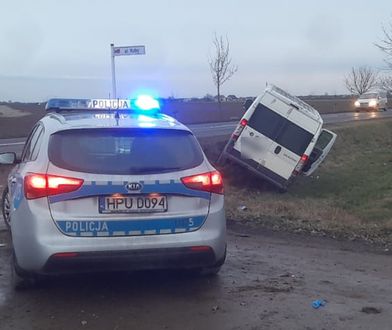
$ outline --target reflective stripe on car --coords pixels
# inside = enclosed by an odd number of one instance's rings
[[[96,221],[92,220],[62,220],[56,221],[56,223],[61,232],[67,235],[72,236],[124,236],[152,235],[163,234],[170,234],[196,231],[202,226],[206,218],[205,214],[204,216],[183,217],[165,218],[161,218],[138,220],[134,219],[128,220],[100,220]]]

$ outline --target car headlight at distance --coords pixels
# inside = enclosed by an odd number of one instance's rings
[[[369,106],[372,107],[376,107],[377,105],[377,100],[370,100],[369,102]]]
[[[356,100],[354,104],[355,106],[356,107],[360,107],[360,103],[357,99],[357,102]]]

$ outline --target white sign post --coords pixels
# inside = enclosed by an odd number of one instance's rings
[[[112,98],[117,98],[116,86],[115,69],[115,56],[120,56],[141,55],[145,55],[145,46],[129,46],[115,47],[113,43],[111,45],[110,43],[111,49],[111,60],[112,82]]]

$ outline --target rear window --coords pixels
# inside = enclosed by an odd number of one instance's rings
[[[289,120],[285,120],[285,124],[279,135],[276,140],[277,143],[301,157],[310,143],[313,137],[311,133],[291,122]]]
[[[304,129],[263,105],[259,104],[256,108],[248,123],[249,126],[285,148],[293,152],[298,155],[302,156],[302,155],[313,138],[312,134]]]
[[[259,132],[271,139],[275,140],[278,133],[279,129],[283,124],[284,118],[275,112],[266,107],[260,103],[256,108],[254,112],[250,118],[247,125]]]
[[[323,149],[329,144],[333,137],[333,135],[327,131],[323,130],[320,135],[316,143],[315,147],[321,150],[325,150]]]
[[[204,158],[200,147],[194,136],[187,131],[158,129],[77,129],[57,132],[51,136],[49,144],[49,159],[56,166],[73,171],[104,174],[145,174],[162,173],[183,170],[195,167],[201,164]]]

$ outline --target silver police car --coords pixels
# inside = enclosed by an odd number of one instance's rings
[[[27,140],[20,161],[13,152],[0,154],[0,164],[16,164],[9,176],[3,206],[3,210],[12,234],[14,285],[21,285],[41,275],[99,271],[169,268],[194,269],[206,274],[217,273],[226,258],[226,221],[225,217],[222,176],[207,160],[197,140],[188,128],[169,116],[159,113],[159,102],[144,96],[135,100],[105,100],[51,99],[47,105],[47,114],[34,127]]]

